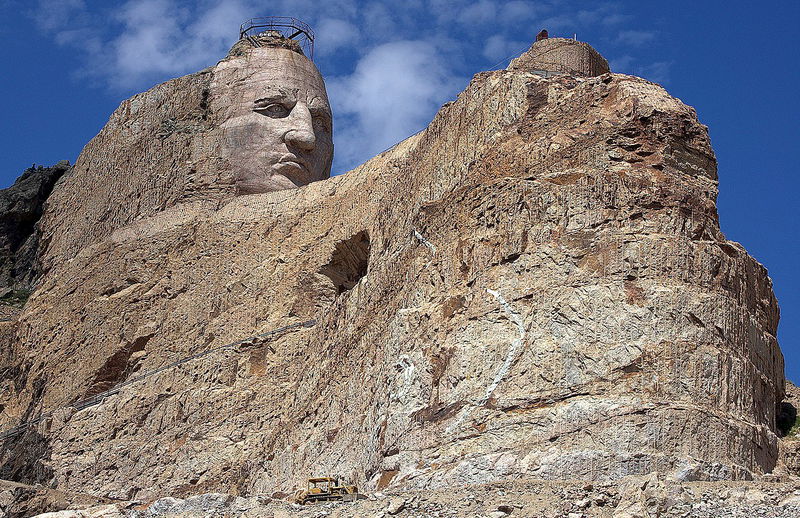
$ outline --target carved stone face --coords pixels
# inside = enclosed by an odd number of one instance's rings
[[[313,63],[303,56],[290,50],[278,48],[255,48],[243,56],[218,65],[217,88],[227,88],[230,102],[230,115],[222,125],[224,137],[223,156],[233,173],[237,194],[252,194],[294,188],[329,177],[333,152],[331,112],[323,80]]]

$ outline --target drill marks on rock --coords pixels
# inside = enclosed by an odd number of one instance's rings
[[[264,340],[291,330],[316,325],[316,320],[309,320],[304,322],[292,324],[285,326],[240,340],[205,350],[195,354],[142,373],[133,378],[127,379],[109,389],[82,400],[74,402],[68,406],[41,413],[38,417],[28,420],[30,411],[26,413],[21,423],[13,427],[0,432],[0,440],[15,436],[25,431],[30,427],[52,417],[55,411],[72,408],[80,410],[103,403],[107,397],[117,394],[125,387],[170,369],[178,367],[188,362],[208,355],[218,351],[226,350]],[[40,401],[45,381],[40,383],[42,388],[34,393],[33,401]],[[143,351],[146,342],[140,344]],[[146,337],[148,341],[150,337]]]

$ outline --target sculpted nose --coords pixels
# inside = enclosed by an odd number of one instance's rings
[[[316,140],[313,128],[313,122],[311,114],[306,105],[298,102],[293,109],[290,116],[292,119],[292,127],[287,132],[284,137],[286,143],[307,152],[311,151],[315,148]]]

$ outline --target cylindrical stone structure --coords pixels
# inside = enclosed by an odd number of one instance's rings
[[[539,71],[591,77],[597,76],[610,72],[608,61],[587,43],[567,38],[547,38],[534,42],[529,51],[518,58],[513,59],[507,70],[522,70]]]

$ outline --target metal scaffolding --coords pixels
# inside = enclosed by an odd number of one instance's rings
[[[309,59],[313,60],[314,50],[314,35],[313,31],[309,25],[292,17],[286,17],[275,16],[269,17],[253,18],[241,24],[240,29],[240,39],[247,39],[256,46],[259,46],[255,37],[261,34],[272,31],[279,33],[282,37],[294,40],[298,42],[304,53]]]

